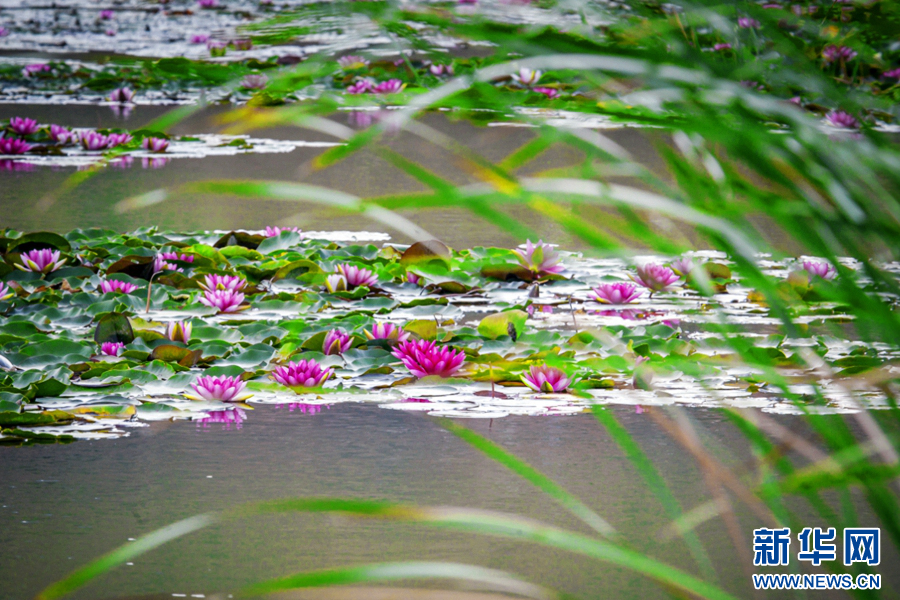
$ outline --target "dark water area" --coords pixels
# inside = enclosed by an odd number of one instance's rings
[[[241,426],[160,421],[118,440],[0,449],[0,598],[27,599],[49,583],[132,538],[191,515],[225,509],[244,502],[303,496],[366,498],[429,505],[450,505],[514,513],[585,533],[587,528],[538,490],[445,431],[435,419],[420,414],[345,403],[311,414],[260,405]],[[75,594],[75,598],[112,598],[150,594],[209,594],[235,590],[259,580],[307,570],[394,560],[446,560],[506,570],[582,598],[662,598],[663,590],[643,577],[614,566],[512,540],[443,531],[418,525],[362,520],[318,514],[259,516],[211,527],[165,545],[117,569]],[[630,462],[591,416],[567,417],[510,417],[498,420],[471,420],[464,423],[549,475],[609,521],[633,548],[692,572],[696,571],[681,539],[660,542],[656,534],[669,521]],[[711,499],[695,460],[645,414],[636,414],[633,407],[614,407],[616,416],[651,458],[686,511]],[[735,550],[719,518],[697,528],[724,586],[740,596],[751,595],[743,555]],[[718,411],[694,410],[688,413],[702,440],[717,458],[732,468],[751,456],[745,440]],[[734,501],[748,553],[758,518]],[[896,586],[900,575],[893,549],[885,544],[880,573]],[[804,428],[801,420],[787,416],[781,421],[789,428]],[[860,524],[877,524],[860,504]],[[810,512],[804,503],[796,502],[799,517]]]

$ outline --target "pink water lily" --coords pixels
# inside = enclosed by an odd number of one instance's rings
[[[209,40],[206,44],[208,50],[211,57],[220,57],[225,55],[227,51],[227,42],[219,40]]]
[[[525,68],[521,68],[517,73],[510,76],[516,82],[524,86],[532,86],[538,82],[542,76],[542,72],[538,70],[534,70]]]
[[[149,137],[145,137],[142,141],[142,148],[155,153],[160,153],[165,152],[169,145],[169,141],[163,138]]]
[[[197,283],[201,288],[207,291],[224,290],[231,290],[238,291],[243,289],[246,285],[246,280],[237,275],[229,275],[207,274],[202,281]]]
[[[557,368],[544,365],[540,366],[531,366],[528,372],[521,376],[521,380],[531,389],[538,392],[553,393],[561,393],[566,391],[571,384],[571,380],[563,370]]]
[[[371,288],[378,283],[378,277],[370,270],[366,268],[347,264],[337,264],[336,269],[337,273],[344,276],[346,279],[348,288],[350,289],[361,286],[365,286]]]
[[[826,280],[832,280],[836,278],[838,273],[834,266],[830,263],[826,261],[811,260],[807,260],[802,262],[803,269],[807,271],[810,275],[820,277]]]
[[[105,279],[101,281],[100,288],[103,293],[119,293],[128,294],[136,290],[138,286],[129,282],[118,280]]]
[[[103,20],[109,20],[113,18],[115,14],[113,10],[107,10],[102,10],[99,14],[99,18]]]
[[[371,330],[364,330],[364,335],[370,340],[384,339],[399,342],[404,342],[409,339],[410,333],[397,326],[392,323],[375,323]]]
[[[718,43],[713,45],[713,47],[712,47],[714,51],[720,52],[732,49],[732,45],[729,43]]]
[[[525,251],[517,249],[513,251],[522,266],[537,275],[558,274],[565,270],[563,266],[558,264],[561,260],[558,254],[550,244],[546,244],[541,240],[535,244],[527,239]]]
[[[113,148],[117,146],[129,143],[133,138],[133,136],[127,133],[111,133],[108,137],[108,147]]]
[[[279,235],[284,232],[294,232],[302,235],[302,230],[297,227],[287,227],[271,226],[267,226],[264,231],[264,235],[267,237],[273,237]]]
[[[531,91],[542,94],[546,96],[550,99],[555,99],[560,97],[560,91],[554,88],[544,87],[534,87]]]
[[[464,352],[448,347],[439,346],[433,341],[421,339],[413,341],[400,342],[391,353],[402,362],[412,374],[419,378],[431,375],[437,375],[441,377],[449,377],[459,370],[463,363],[465,358]]]
[[[30,118],[14,117],[9,120],[9,128],[17,134],[22,136],[34,134],[39,130],[39,126],[36,120]]]
[[[206,44],[210,39],[208,35],[202,34],[195,34],[190,37],[190,44]]]
[[[822,56],[825,62],[833,62],[838,60],[847,61],[851,60],[857,56],[857,52],[848,47],[844,46],[829,45],[823,49]]]
[[[738,26],[741,28],[759,28],[761,23],[757,20],[752,18],[743,17],[738,19]]]
[[[133,91],[126,87],[118,88],[112,91],[107,99],[112,102],[125,103],[131,102],[135,95]]]
[[[373,87],[371,91],[382,94],[398,93],[404,89],[405,85],[400,79],[390,79],[379,83]]]
[[[338,58],[337,61],[338,65],[343,69],[347,70],[367,67],[369,65],[369,61],[362,56],[354,55],[348,55]]]
[[[249,50],[252,48],[253,44],[251,39],[236,39],[231,41],[231,45],[237,50]]]
[[[124,348],[125,344],[121,342],[105,342],[101,344],[100,351],[101,354],[107,356],[120,356],[124,352]]]
[[[36,272],[46,274],[54,271],[60,268],[66,263],[66,259],[60,259],[60,251],[49,249],[36,249],[21,254],[20,259],[23,263],[14,265],[22,270],[30,272]]]
[[[31,149],[31,145],[24,141],[18,138],[0,138],[0,155],[18,155],[26,153]]]
[[[216,376],[206,375],[198,378],[191,386],[195,393],[184,392],[185,396],[190,399],[200,401],[240,402],[251,397],[253,393],[244,393],[247,384],[238,377],[232,376]]]
[[[85,150],[93,151],[100,150],[107,148],[109,141],[108,137],[95,131],[80,132],[79,139],[80,143]]]
[[[66,128],[55,124],[51,124],[49,132],[50,138],[55,142],[63,144],[67,144],[71,142],[75,142],[77,137],[73,132]]]
[[[406,282],[411,284],[418,285],[422,279],[420,275],[415,273],[409,272],[406,275]]]
[[[219,6],[218,0],[197,0],[197,4],[202,8],[207,9],[215,8]]]
[[[601,303],[618,305],[632,303],[643,294],[642,290],[638,289],[636,285],[625,282],[619,283],[604,283],[592,289],[592,295],[595,300]]]
[[[826,116],[826,121],[831,125],[838,128],[851,129],[855,129],[859,127],[859,121],[854,117],[848,113],[843,111],[831,111]]]
[[[429,71],[432,75],[439,76],[449,76],[454,74],[452,65],[436,64],[431,64],[429,67]]]
[[[15,296],[15,291],[11,288],[4,282],[0,282],[0,301],[4,301],[9,299]]]
[[[198,300],[203,304],[209,307],[214,308],[223,313],[232,313],[242,310],[241,304],[244,300],[244,294],[232,289],[218,289],[210,291],[205,291],[203,296]]]
[[[245,410],[237,407],[227,409],[208,412],[206,416],[198,420],[198,428],[207,428],[213,423],[222,423],[224,430],[230,430],[233,424],[236,430],[242,429],[242,422],[247,419]]]
[[[683,257],[670,263],[670,267],[675,273],[684,278],[688,276],[695,267],[692,257]]]
[[[887,71],[882,74],[883,77],[891,78],[900,79],[900,68],[899,68]]]
[[[291,387],[320,387],[333,373],[331,368],[323,369],[321,365],[315,360],[310,359],[297,362],[290,362],[286,365],[277,367],[272,373],[273,379],[284,386]]]
[[[175,271],[183,271],[183,269],[180,269],[175,265],[171,263],[167,262],[162,254],[158,254],[154,257],[153,266],[153,274],[168,270]]]
[[[325,287],[328,292],[332,293],[346,291],[348,290],[348,285],[346,277],[339,273],[327,275],[325,282]]]
[[[192,331],[192,324],[188,321],[173,321],[166,324],[166,338],[171,341],[189,343]]]
[[[174,260],[189,263],[194,263],[194,255],[180,254],[176,252],[169,251],[160,253],[160,256],[165,260]]]
[[[249,74],[244,77],[241,82],[241,86],[246,89],[252,89],[256,90],[265,88],[265,87],[268,82],[268,77],[263,74]]]
[[[323,341],[323,353],[327,355],[338,355],[342,354],[348,350],[352,343],[352,338],[346,333],[338,329],[334,329],[327,333]]]
[[[51,67],[47,64],[31,64],[24,67],[21,72],[24,77],[30,77],[37,74],[45,72],[51,72]]]
[[[637,267],[637,276],[630,276],[634,282],[649,289],[651,293],[665,291],[671,291],[679,280],[679,276],[674,273],[670,268],[654,263],[650,263],[645,265]]]
[[[373,85],[371,81],[362,79],[353,83],[347,87],[345,91],[347,94],[356,95],[368,93],[374,90]]]

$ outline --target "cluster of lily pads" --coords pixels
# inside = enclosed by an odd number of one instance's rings
[[[140,157],[143,168],[157,168],[165,166],[172,157],[197,157],[245,152],[287,152],[304,143],[254,139],[243,136],[202,135],[194,136],[171,136],[160,132],[143,129],[131,131],[120,129],[68,128],[58,124],[42,124],[29,117],[13,117],[0,123],[0,156],[6,157],[0,161],[0,167],[15,169],[21,167],[27,168],[37,164],[86,167],[99,163],[106,157],[110,166],[123,168],[132,166],[135,157]],[[115,92],[124,97],[131,94],[130,90],[120,89]],[[318,143],[325,146],[334,144]]]
[[[486,248],[452,251],[437,240],[408,246],[341,243],[290,227],[270,227],[265,230],[166,235],[150,228],[125,235],[96,229],[66,234],[5,232],[0,238],[0,313],[0,363],[0,426],[7,441],[33,440],[60,432],[77,435],[122,434],[120,427],[155,418],[204,418],[235,403],[248,410],[249,402],[318,404],[373,400],[386,407],[458,416],[504,416],[508,414],[572,414],[597,401],[635,402],[619,392],[653,394],[650,373],[662,382],[674,372],[688,402],[699,403],[704,393],[720,394],[770,408],[780,403],[758,371],[734,368],[727,345],[708,326],[715,303],[730,312],[738,301],[765,326],[773,321],[764,304],[734,278],[725,256],[713,254],[626,263],[593,260],[530,241],[516,249]],[[841,310],[816,308],[816,293],[839,275],[834,265],[821,260],[787,261],[772,271],[809,324],[842,318]],[[872,366],[890,358],[890,350],[821,337],[821,355],[845,367]],[[795,365],[785,338],[761,355],[788,367]],[[690,325],[708,329],[701,335],[684,335]]]
[[[825,118],[832,127],[851,129],[893,122],[891,111],[839,106],[815,90],[804,87],[792,69],[817,69],[836,86],[894,100],[900,98],[900,55],[888,28],[876,24],[897,22],[897,9],[882,1],[865,3],[769,2],[753,3],[716,21],[671,4],[641,3],[630,6],[593,7],[574,21],[562,7],[524,3],[498,8],[493,2],[410,5],[397,14],[384,4],[345,3],[341,8],[265,5],[231,8],[222,3],[211,6],[164,7],[169,24],[183,18],[202,19],[225,13],[237,20],[224,38],[198,32],[184,33],[186,47],[204,47],[209,55],[206,60],[183,52],[158,60],[118,60],[110,64],[94,65],[61,61],[0,67],[0,78],[8,89],[57,90],[64,82],[66,94],[100,94],[109,101],[108,91],[125,88],[138,89],[152,102],[193,101],[198,90],[221,90],[216,99],[264,105],[317,98],[330,91],[337,102],[355,104],[388,97],[391,102],[406,100],[451,78],[521,56],[512,50],[519,38],[547,45],[547,50],[592,52],[653,58],[660,52],[678,55],[715,73],[737,72],[741,83],[760,92],[774,94]],[[619,103],[612,98],[598,100],[589,79],[576,70],[522,70],[492,83],[509,95],[505,101],[652,120],[656,108],[642,106],[633,97]],[[325,66],[290,74],[292,66],[306,61],[315,53]],[[385,36],[404,38],[400,51],[383,48]],[[786,40],[803,54],[804,65],[784,51]],[[500,48],[465,56],[458,51],[474,46]],[[114,22],[116,14],[98,16],[98,23]],[[356,40],[345,39],[348,31],[363,32]],[[224,57],[229,48],[239,52],[233,61]],[[586,39],[583,29],[588,25],[596,35]],[[667,36],[673,32],[684,37],[676,43]],[[127,110],[129,105],[111,102],[116,110]],[[266,47],[264,54],[247,54]]]

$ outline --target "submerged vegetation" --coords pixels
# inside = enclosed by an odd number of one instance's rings
[[[444,427],[546,492],[593,530],[592,537],[505,515],[338,499],[299,499],[240,507],[229,515],[203,515],[174,524],[115,551],[45,591],[43,598],[58,598],[128,558],[224,518],[287,511],[326,512],[409,521],[530,541],[603,560],[648,576],[676,597],[729,598],[694,530],[707,520],[721,517],[736,548],[747,544],[731,503],[746,504],[763,526],[803,528],[792,506],[802,499],[828,527],[847,528],[861,521],[852,491],[861,489],[887,544],[900,549],[897,359],[900,335],[900,159],[895,140],[900,92],[900,10],[896,2],[637,3],[339,2],[289,6],[248,3],[239,9],[207,0],[188,15],[165,7],[166,19],[250,16],[210,38],[182,30],[191,57],[128,59],[81,65],[60,61],[3,67],[4,95],[20,98],[58,98],[65,75],[67,94],[122,109],[137,102],[223,101],[230,107],[219,119],[232,135],[283,125],[324,133],[336,141],[309,164],[312,170],[330,169],[356,153],[372,152],[422,185],[422,191],[364,197],[295,181],[212,179],[123,197],[116,210],[136,211],[197,194],[320,205],[376,221],[416,244],[338,243],[327,235],[278,226],[258,231],[194,232],[76,230],[65,235],[5,230],[0,240],[1,442],[19,444],[118,435],[143,420],[191,418],[239,426],[255,403],[317,406],[374,399],[387,409],[425,410],[436,416],[493,418],[514,414],[562,415],[591,411],[653,492],[646,510],[662,506],[696,562],[694,576],[630,549],[597,512],[503,449],[454,422]],[[103,159],[70,180],[68,190],[128,155],[166,156],[180,142],[166,132],[203,104],[177,109],[145,130],[81,131],[22,118],[8,120],[0,146],[11,166],[30,154],[97,153]],[[714,500],[683,511],[653,461],[603,404],[635,404],[697,458]],[[263,582],[247,595],[313,585],[419,577],[460,577],[535,598],[553,595],[506,574],[464,565],[411,562],[353,567]],[[524,242],[519,248],[449,248],[415,223],[417,211],[458,208]],[[493,161],[417,118],[429,110],[481,124],[529,126],[531,138],[509,155]],[[745,435],[753,451],[742,471],[732,472],[711,455],[676,404],[716,407]],[[389,136],[401,132],[443,152],[467,179],[450,181],[389,147]],[[637,126],[653,141],[664,169],[651,169],[601,130]],[[522,215],[534,213],[585,249],[577,253],[544,241]],[[577,164],[534,173],[537,158],[558,147],[578,154]],[[755,409],[804,415],[812,435],[803,438]],[[865,567],[829,562],[829,572],[861,574]],[[10,24],[8,39],[28,39],[29,32]],[[897,585],[885,570],[885,597]],[[852,590],[860,599],[880,592]]]

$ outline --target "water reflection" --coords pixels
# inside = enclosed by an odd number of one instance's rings
[[[222,424],[222,430],[228,431],[232,429],[239,430],[242,428],[242,422],[247,419],[246,411],[240,408],[235,407],[222,410],[210,412],[207,416],[197,421],[197,430],[209,429],[213,423]]]
[[[332,405],[327,405],[303,403],[288,403],[286,404],[279,404],[274,407],[277,409],[282,409],[287,407],[289,412],[297,411],[303,414],[316,414],[322,412],[323,408],[330,410]]]

